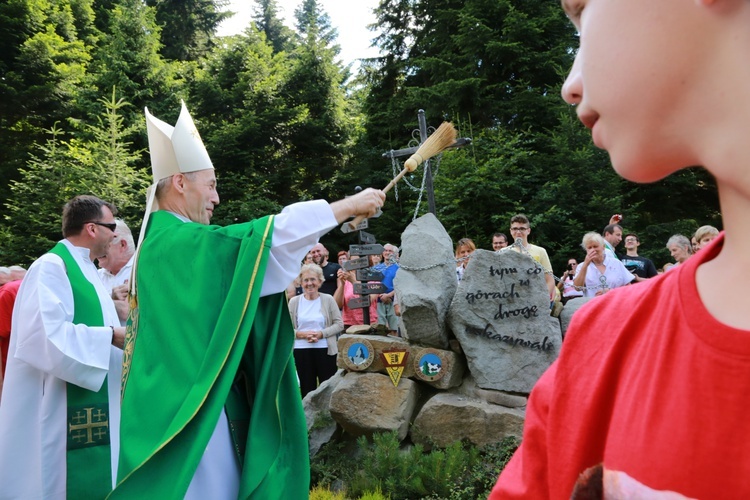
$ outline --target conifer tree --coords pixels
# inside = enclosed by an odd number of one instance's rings
[[[271,44],[274,53],[291,50],[296,43],[297,34],[285,25],[279,16],[279,8],[276,0],[257,0],[256,6],[253,19],[257,28],[262,31],[265,35],[267,42]]]
[[[0,253],[4,261],[28,264],[48,250],[61,236],[61,217],[63,205],[71,198],[80,194],[93,194],[116,204],[122,217],[135,227],[140,223],[145,203],[146,174],[133,168],[139,154],[125,138],[133,132],[124,123],[121,112],[127,104],[122,99],[117,100],[113,90],[112,99],[101,99],[105,110],[94,125],[89,126],[93,141],[84,141],[75,137],[65,140],[66,132],[56,124],[46,131],[49,137],[42,143],[38,143],[28,163],[20,172],[21,178],[11,183],[11,197],[5,205],[6,210],[1,232],[7,235],[0,243]]]
[[[0,3],[0,112],[0,176],[7,181],[18,178],[18,170],[25,162],[33,144],[44,139],[44,130],[50,129],[54,123],[63,120],[74,114],[73,104],[87,72],[96,31],[93,25],[92,0],[10,0]],[[9,182],[0,183],[0,204],[7,198]]]
[[[191,60],[196,60],[215,46],[215,34],[220,22],[232,16],[231,12],[221,11],[229,4],[229,0],[146,0],[146,4],[154,8],[156,13],[156,21],[161,29],[161,54],[165,59],[186,61]]]

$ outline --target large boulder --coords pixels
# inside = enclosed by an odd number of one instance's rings
[[[428,450],[431,446],[446,447],[457,441],[466,440],[478,446],[500,442],[504,438],[510,435],[522,437],[525,411],[518,409],[507,408],[457,394],[441,391],[426,402],[416,417],[410,432],[412,442],[424,445]]]
[[[526,254],[510,251],[498,253],[482,250],[474,252],[451,304],[448,318],[452,331],[460,342],[467,359],[469,370],[480,388],[523,393],[529,393],[537,380],[558,355],[562,340],[559,321],[551,317],[549,295],[541,266]]]
[[[335,388],[330,398],[330,412],[335,421],[348,433],[355,436],[365,435],[370,436],[375,433],[396,431],[400,441],[406,437],[420,393],[419,384],[404,378],[400,380],[398,386],[394,386],[389,376],[377,373],[363,373],[349,372]]]
[[[448,349],[449,334],[445,321],[449,307],[457,286],[455,271],[455,261],[452,241],[444,228],[433,214],[427,214],[412,222],[402,234],[400,268],[396,274],[394,284],[400,305],[403,328],[402,335],[411,342],[425,346]]]

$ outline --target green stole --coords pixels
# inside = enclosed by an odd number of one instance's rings
[[[67,498],[104,498],[112,489],[111,457],[109,427],[108,383],[106,376],[99,392],[91,391],[71,383],[67,383],[67,420],[66,424],[67,444]],[[102,309],[96,289],[85,277],[77,262],[63,243],[59,242],[49,252],[59,256],[63,260],[72,290],[74,302],[74,312],[73,323],[91,326],[104,326]]]
[[[231,407],[239,401],[250,414],[240,486],[240,498],[307,498],[309,489],[309,459],[306,427],[292,356],[294,333],[283,293],[260,298],[260,293],[271,244],[274,218],[268,217],[247,223],[223,227],[184,222],[166,211],[153,212],[135,264],[136,297],[131,299],[131,314],[124,352],[120,456],[117,486],[109,498],[183,498],[219,419],[220,413],[227,405],[231,431],[236,438]],[[244,382],[238,398],[230,398],[230,391],[237,392],[237,381]]]

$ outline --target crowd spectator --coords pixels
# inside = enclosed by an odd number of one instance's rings
[[[625,236],[625,243],[626,255],[620,259],[628,270],[636,276],[634,282],[639,282],[657,276],[657,271],[653,262],[649,259],[638,255],[638,248],[640,245],[639,237],[634,233],[630,233]]]
[[[13,280],[0,287],[0,396],[2,389],[2,382],[4,378],[11,333],[12,327],[12,314],[14,306],[21,280]]]
[[[383,262],[382,254],[375,254],[369,256],[369,261],[370,265],[373,269],[377,266]]]
[[[493,234],[492,239],[492,246],[493,250],[497,252],[508,246],[508,239],[506,235],[502,232],[498,232]]]
[[[576,258],[569,258],[566,269],[563,274],[557,285],[558,288],[561,292],[561,301],[563,305],[572,298],[581,297],[583,296],[583,292],[577,289],[574,284],[574,276],[575,276],[578,264]]]
[[[299,275],[296,275],[292,282],[287,286],[285,293],[288,302],[291,298],[297,295],[301,295],[303,293],[301,285],[299,281]],[[307,264],[313,264],[312,255],[309,251],[301,262],[300,266]]]
[[[340,268],[343,268],[345,261],[346,263],[349,259],[349,255],[347,251],[346,250],[342,250],[337,253],[337,262]]]
[[[693,248],[694,252],[696,252],[704,247],[719,235],[718,229],[713,226],[709,225],[704,225],[697,229],[693,237],[695,244],[693,244]]]
[[[395,312],[394,303],[395,292],[394,285],[394,280],[399,267],[398,261],[399,255],[399,248],[389,243],[384,245],[383,259],[385,267],[382,272],[384,276],[382,283],[386,287],[386,292],[382,293],[377,296],[378,304],[377,303],[378,324],[386,325],[391,335],[398,335],[398,318]]]
[[[543,247],[528,243],[528,237],[531,233],[531,225],[529,220],[524,214],[517,214],[512,217],[510,223],[510,233],[517,243],[519,240],[524,252],[528,253],[535,261],[541,265],[544,270],[544,276],[547,286],[551,303],[555,300],[557,292],[554,280],[552,267],[546,250]],[[505,250],[510,249],[520,252],[523,251],[515,245],[511,245]]]
[[[666,246],[675,262],[675,265],[679,265],[685,262],[692,254],[692,248],[690,242],[687,237],[679,234],[676,234],[669,238]]]
[[[455,250],[455,256],[457,261],[456,274],[458,282],[462,280],[466,267],[468,264],[471,255],[476,249],[474,242],[469,238],[462,238],[457,242]]]
[[[605,239],[596,232],[589,232],[582,238],[582,247],[586,252],[586,256],[583,262],[578,267],[574,280],[575,287],[582,289],[585,297],[592,297],[601,295],[612,289],[626,285],[634,280],[635,276],[626,269],[622,262],[605,251]]]
[[[303,294],[293,297],[289,303],[289,309],[295,333],[294,356],[302,397],[316,389],[318,385],[336,373],[337,337],[343,330],[344,326],[339,308],[332,296],[320,293],[319,290],[323,282],[323,273],[321,268],[315,264],[307,264],[302,266],[299,277],[302,284]]]
[[[128,283],[132,268],[135,251],[135,246],[131,231],[124,221],[116,219],[117,227],[115,231],[115,237],[110,244],[105,255],[98,259],[99,267],[99,275],[106,290],[109,290],[116,307],[122,326],[126,326],[129,310],[129,302],[127,298],[128,290]]]
[[[333,297],[340,308],[345,332],[351,325],[364,325],[364,309],[358,308],[353,309],[349,307],[349,301],[358,296],[354,294],[354,284],[359,282],[356,278],[356,271],[347,271],[343,268],[338,271],[338,287]],[[370,303],[368,314],[369,314],[369,324],[377,324],[378,320],[377,303],[378,294],[373,294],[368,296]]]
[[[616,258],[620,258],[619,257],[616,252],[616,248],[622,240],[623,229],[618,223],[612,223],[604,227],[603,233],[603,237],[605,241],[605,248],[612,253],[612,256]]]
[[[24,267],[16,265],[8,267],[10,272],[12,281],[18,280],[22,280],[25,275],[27,271]]]
[[[325,294],[332,295],[335,293],[337,285],[337,275],[340,268],[339,263],[328,262],[329,252],[321,243],[317,243],[310,252],[314,263],[322,269],[324,276],[324,282],[320,288],[320,292]]]
[[[0,267],[0,287],[4,286],[8,282],[12,281],[12,277],[10,269],[7,267]]]

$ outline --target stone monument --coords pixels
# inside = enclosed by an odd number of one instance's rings
[[[449,323],[466,356],[469,369],[480,388],[514,392],[529,393],[537,380],[558,355],[562,340],[558,320],[550,316],[550,302],[542,267],[528,255],[512,251],[497,253],[478,249],[471,258],[451,304],[448,317]]]

